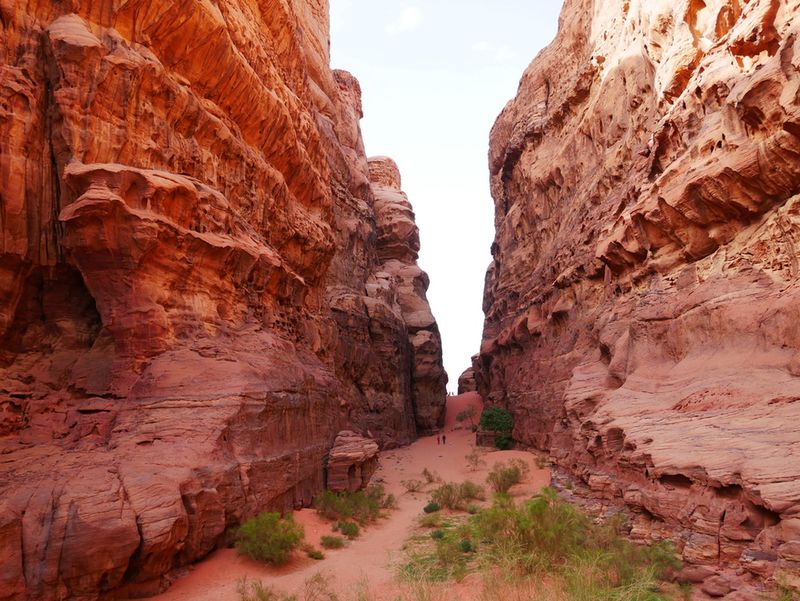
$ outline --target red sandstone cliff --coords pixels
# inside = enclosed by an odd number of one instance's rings
[[[110,591],[155,591],[171,569],[200,558],[223,541],[226,529],[260,509],[305,505],[322,485],[324,458],[342,427],[369,433],[385,445],[401,444],[441,424],[446,389],[438,333],[425,300],[426,276],[415,266],[418,238],[408,202],[386,215],[386,180],[371,181],[358,123],[361,116],[359,84],[348,73],[329,70],[327,0],[127,2],[54,2],[30,0],[0,6],[0,600],[92,598]]]
[[[699,564],[739,564],[762,577],[774,571],[800,587],[800,322],[800,71],[800,2],[785,0],[630,1],[614,0],[566,0],[557,39],[528,67],[517,95],[498,118],[491,135],[490,165],[497,231],[485,292],[486,322],[477,378],[483,396],[514,411],[516,439],[551,451],[558,464],[583,481],[594,496],[610,503],[625,503],[635,514],[633,535],[641,538],[674,536],[685,559]]]

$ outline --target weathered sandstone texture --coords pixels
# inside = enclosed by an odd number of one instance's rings
[[[440,424],[446,390],[431,374],[442,368],[435,324],[423,323],[425,277],[414,265],[418,243],[405,235],[409,216],[385,217],[373,190],[360,132],[360,88],[352,75],[328,68],[328,0],[124,2],[0,2],[0,600],[78,599],[158,590],[171,570],[201,558],[224,540],[226,530],[263,508],[284,509],[307,504],[322,485],[325,460],[338,431],[346,428],[369,435],[384,446],[399,445]],[[387,254],[403,254],[399,271],[386,270]]]
[[[508,406],[515,416],[515,439],[551,451],[558,463],[586,483],[595,497],[626,505],[636,513],[632,533],[641,539],[673,536],[685,560],[697,564],[738,564],[763,577],[781,571],[783,578],[800,586],[800,298],[800,3],[796,0],[708,0],[704,1],[566,0],[557,38],[526,70],[518,94],[498,118],[491,135],[490,163],[497,232],[485,290],[485,330],[477,376],[479,389],[487,401]]]
[[[458,380],[458,395],[470,392],[477,392],[476,373],[475,368],[471,366],[462,373]],[[478,355],[472,357],[473,363],[477,361]]]
[[[328,458],[326,487],[330,490],[338,492],[356,491],[367,486],[371,477],[378,466],[378,445],[374,440],[363,437],[353,431],[342,431],[337,436]]]

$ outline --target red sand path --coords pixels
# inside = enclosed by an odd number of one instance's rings
[[[549,471],[536,468],[533,454],[520,451],[493,451],[482,456],[486,464],[478,471],[470,472],[463,457],[474,449],[474,435],[468,427],[461,429],[454,417],[468,405],[475,405],[480,412],[481,400],[475,392],[449,398],[445,429],[447,444],[440,447],[435,436],[420,439],[408,447],[381,453],[381,466],[372,481],[382,481],[387,492],[395,494],[398,499],[398,509],[389,512],[388,518],[368,527],[359,538],[340,550],[325,551],[326,559],[315,561],[298,552],[295,559],[281,568],[273,568],[241,557],[232,549],[219,550],[192,568],[187,575],[179,578],[168,591],[151,599],[159,601],[239,601],[236,585],[239,578],[257,579],[280,590],[294,594],[300,592],[306,580],[320,572],[334,577],[336,590],[347,595],[367,581],[371,591],[388,591],[394,588],[394,566],[402,557],[402,546],[414,528],[428,497],[427,493],[408,494],[401,484],[402,480],[421,479],[424,467],[436,472],[446,481],[461,481],[467,479],[483,484],[488,470],[496,461],[518,457],[530,462],[531,472],[527,481],[512,490],[516,496],[527,496],[549,484]],[[295,518],[305,526],[307,542],[317,545],[321,535],[330,533],[330,524],[320,519],[312,509],[295,513]]]

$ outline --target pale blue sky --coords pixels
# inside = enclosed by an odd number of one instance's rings
[[[421,235],[420,265],[430,274],[431,284],[428,295],[443,337],[445,366],[451,379],[447,389],[456,390],[458,376],[469,364],[470,356],[479,350],[483,323],[482,300],[485,271],[489,263],[494,230],[487,161],[489,130],[506,102],[515,95],[519,79],[530,61],[555,35],[561,0],[331,0],[331,39],[332,67],[350,70],[361,82],[365,117],[361,123],[368,156],[389,155],[400,165],[404,189],[413,205]]]

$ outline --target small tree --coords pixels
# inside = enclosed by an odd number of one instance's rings
[[[506,409],[499,407],[489,407],[484,410],[480,418],[480,426],[483,430],[497,432],[510,432],[513,428],[513,419],[511,415]]]
[[[303,526],[295,522],[290,514],[284,518],[277,512],[264,512],[242,524],[236,534],[236,547],[239,552],[256,560],[278,565],[286,562],[294,549],[298,547],[304,536]]]

